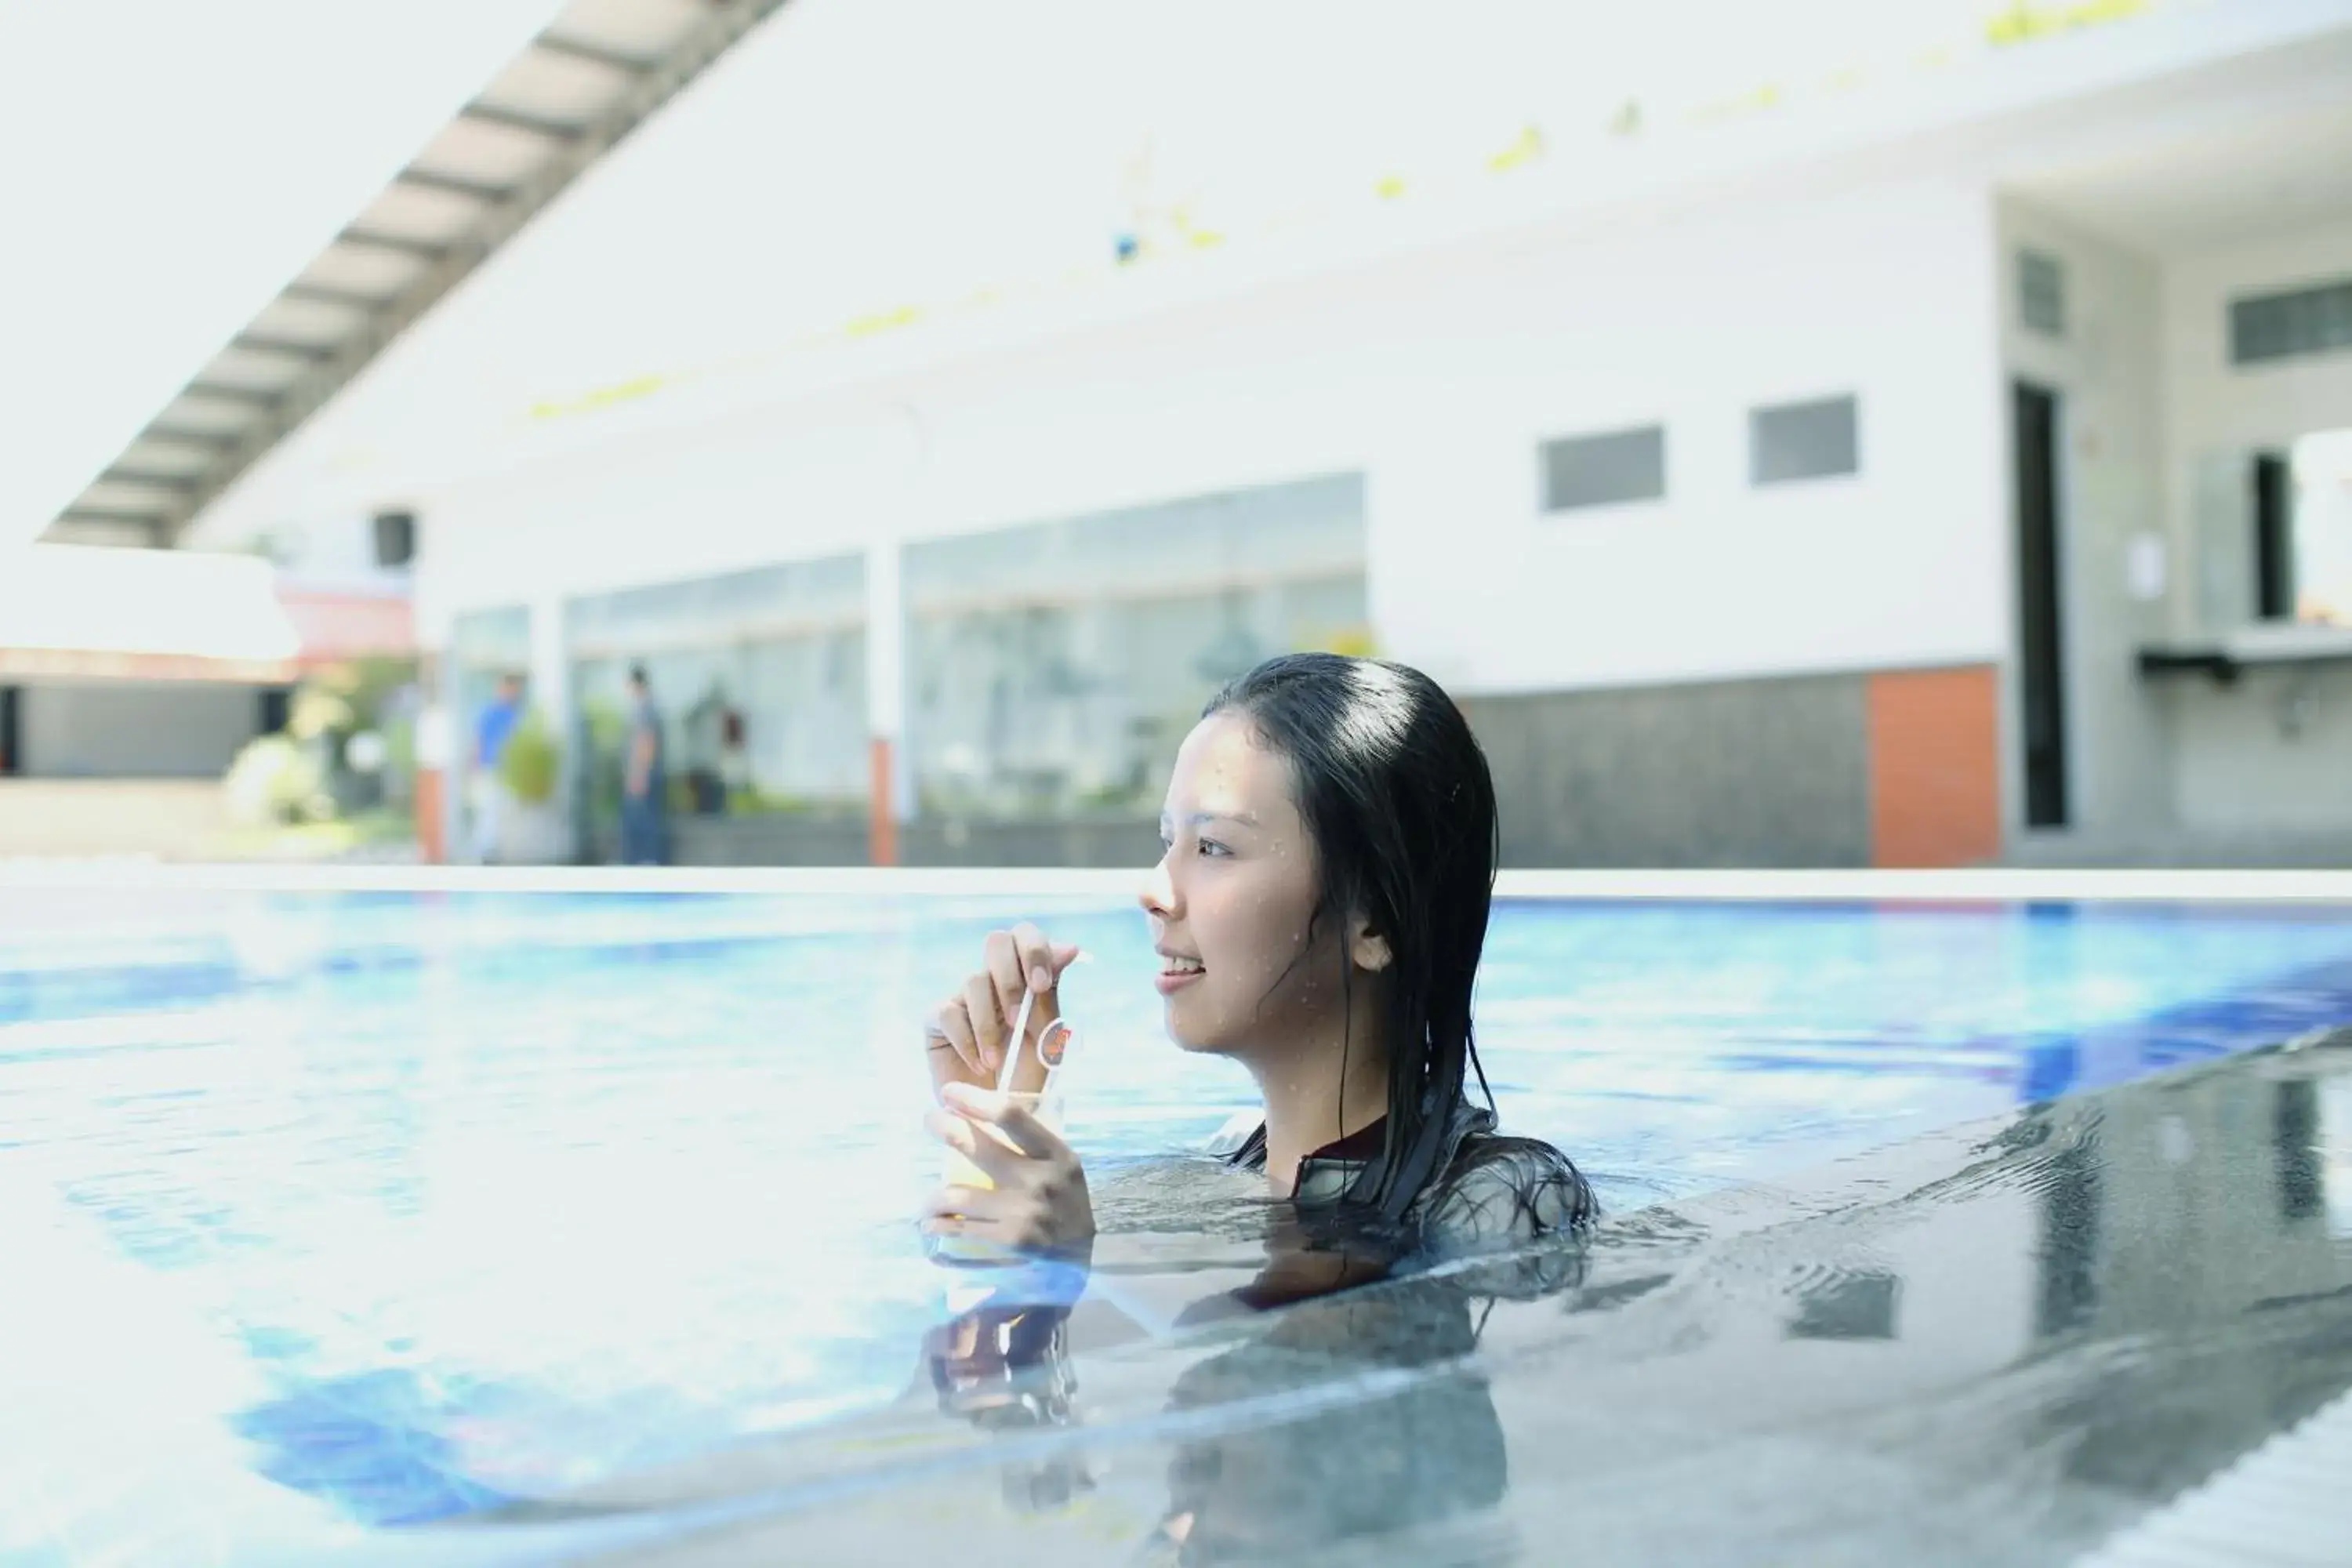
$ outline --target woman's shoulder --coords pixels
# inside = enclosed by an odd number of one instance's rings
[[[1443,1252],[1486,1250],[1569,1234],[1596,1217],[1597,1206],[1589,1184],[1564,1152],[1540,1140],[1481,1130],[1463,1139],[1450,1165],[1424,1197],[1421,1225],[1424,1238]]]

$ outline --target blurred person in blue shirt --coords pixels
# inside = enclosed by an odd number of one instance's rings
[[[472,858],[478,863],[488,864],[497,857],[499,825],[505,791],[499,770],[504,752],[522,717],[524,688],[520,676],[510,672],[500,676],[494,696],[482,709],[476,721],[470,788],[473,830],[470,840]]]

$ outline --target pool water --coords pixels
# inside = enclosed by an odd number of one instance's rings
[[[0,1473],[10,1477],[0,1562],[359,1559],[394,1525],[429,1522],[892,1401],[914,1380],[919,1336],[940,1313],[941,1272],[924,1260],[908,1217],[940,1167],[925,1133],[921,1017],[973,964],[986,931],[1027,917],[1096,955],[1065,987],[1080,1043],[1067,1077],[1071,1141],[1099,1169],[1195,1142],[1250,1100],[1244,1077],[1165,1042],[1141,917],[1097,900],[716,895],[65,895],[0,916],[0,1247],[16,1266],[0,1301]],[[1560,1143],[1615,1211],[1797,1168],[1937,1127],[2352,1019],[2352,919],[2322,911],[2133,905],[1918,907],[1504,902],[1498,906],[1479,995],[1480,1051],[1507,1127]]]

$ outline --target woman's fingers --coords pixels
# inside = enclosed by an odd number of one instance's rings
[[[979,1145],[983,1140],[993,1145],[994,1140],[985,1138],[976,1123],[961,1115],[941,1110],[934,1110],[926,1114],[923,1123],[929,1131],[960,1153],[978,1163]]]
[[[927,1209],[923,1227],[933,1234],[972,1234],[1016,1248],[1072,1255],[1089,1245],[1096,1230],[1084,1170],[1076,1154],[1017,1098],[957,1082],[942,1090],[942,1107],[928,1118],[932,1131],[972,1163],[991,1184],[985,1188],[950,1186],[935,1194]]]
[[[927,1028],[935,1088],[960,1080],[986,1085],[997,1081],[1009,1051],[1026,1043],[1013,1040],[1012,1023],[1020,1014],[1024,997],[1030,997],[1029,1036],[1034,1037],[1060,1016],[1056,993],[1060,973],[1081,954],[1076,945],[1052,943],[1036,926],[1025,923],[1008,931],[993,932],[985,940],[983,970],[969,978],[961,993],[944,1004]],[[1024,1059],[1018,1069],[1015,1087],[1034,1091],[1045,1077],[1044,1064]]]
[[[1000,931],[991,933],[984,943],[984,971],[992,987],[1000,1012],[1009,1034],[1011,1022],[1019,1016],[1024,992],[1029,989],[1015,933]]]
[[[929,1221],[950,1218],[985,1225],[1000,1223],[1002,1197],[990,1190],[952,1184],[936,1190],[926,1200],[921,1211],[922,1220]]]
[[[953,1085],[941,1097],[948,1114],[935,1112],[942,1123],[961,1121],[973,1132],[973,1147],[961,1149],[978,1167],[1000,1183],[1018,1173],[1024,1163],[1073,1157],[1066,1142],[1016,1097],[963,1085]],[[1003,1134],[1012,1147],[989,1134],[990,1131]],[[950,1133],[944,1125],[933,1128],[944,1138]]]
[[[1019,968],[1028,989],[1050,999],[1056,990],[1061,974],[1081,953],[1076,944],[1054,944],[1037,926],[1024,922],[1008,933],[1018,954]]]
[[[1009,1145],[1004,1135],[984,1119],[944,1110],[928,1113],[925,1122],[931,1131],[988,1177],[1000,1189],[1014,1185],[1024,1179],[1024,1163],[1032,1157],[1029,1149]],[[944,1097],[951,1109],[956,1105],[955,1092]]]
[[[940,1005],[926,1036],[936,1089],[952,1082],[972,1080],[985,1081],[988,1076],[969,1014],[966,999],[960,995]]]
[[[1048,1161],[1069,1157],[1070,1151],[1059,1135],[1039,1120],[1026,1104],[1006,1096],[961,1093],[949,1099],[950,1107],[987,1123],[1011,1139],[1022,1156],[1032,1161]],[[984,1108],[975,1104],[971,1111],[964,1105],[984,1100],[988,1102]],[[985,1171],[989,1166],[976,1159],[974,1163]]]
[[[1008,942],[1015,952],[1018,973],[1025,988],[1042,996],[1049,995],[1055,988],[1061,965],[1055,963],[1055,950],[1042,931],[1033,924],[1024,922],[1008,933]]]
[[[1007,1020],[1001,1015],[992,979],[983,972],[968,978],[964,990],[964,1001],[985,1069],[992,1075],[1001,1067],[1007,1044]]]

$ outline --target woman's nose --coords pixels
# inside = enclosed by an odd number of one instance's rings
[[[1169,868],[1169,855],[1164,855],[1148,872],[1140,889],[1139,901],[1145,912],[1165,918],[1173,913],[1176,901],[1176,894]]]

